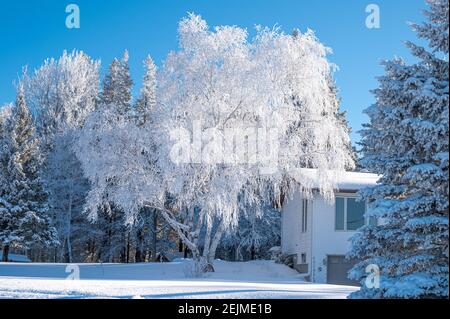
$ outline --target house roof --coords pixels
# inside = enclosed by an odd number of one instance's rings
[[[374,174],[370,173],[360,172],[346,172],[339,176],[338,179],[337,186],[338,190],[359,190],[363,188],[376,185],[377,181],[381,178],[381,175]]]
[[[327,171],[320,171],[316,169],[306,169],[302,168],[297,170],[295,174],[293,174],[294,179],[302,185],[314,189],[320,188],[321,185],[327,184],[331,186],[337,191],[358,191],[363,188],[376,185],[381,176],[376,174],[361,172],[349,172]]]

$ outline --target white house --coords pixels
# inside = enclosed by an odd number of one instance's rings
[[[317,191],[313,191],[312,196],[308,199],[299,192],[295,192],[293,196],[285,199],[282,209],[282,253],[294,255],[294,266],[300,272],[305,274],[306,278],[314,282],[338,284],[357,284],[347,278],[347,272],[353,265],[344,258],[350,247],[349,239],[362,224],[376,221],[367,219],[364,215],[366,210],[366,203],[356,200],[356,192],[365,187],[375,185],[380,176],[374,174],[354,172],[346,172],[339,175],[335,192],[335,199],[327,200]]]

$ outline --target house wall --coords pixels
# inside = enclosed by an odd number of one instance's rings
[[[281,240],[282,252],[286,254],[296,254],[300,243],[299,233],[301,229],[301,221],[300,217],[301,207],[301,198],[297,193],[291,198],[286,198],[282,210],[282,233]]]
[[[327,255],[345,255],[350,249],[350,238],[356,231],[335,231],[335,201],[328,202],[318,194],[314,195],[313,208],[313,225],[312,248],[312,281],[322,283],[326,283],[327,279]],[[348,194],[337,194],[335,195],[353,196]]]
[[[287,200],[283,206],[282,214],[282,252],[288,254],[296,254],[298,263],[301,263],[301,254],[306,254],[306,262],[308,265],[308,273],[311,266],[310,259],[311,261],[311,253],[312,221],[312,201],[310,200],[308,205],[307,222],[307,231],[302,233],[302,213],[303,197],[300,192],[295,192],[293,197]]]
[[[282,216],[282,252],[288,254],[296,254],[298,262],[301,262],[301,254],[306,253],[308,268],[311,280],[315,282],[326,283],[327,279],[327,255],[344,255],[350,250],[350,237],[356,232],[352,231],[335,231],[335,201],[327,202],[320,194],[315,193],[309,202],[308,217],[308,225],[306,234],[301,232],[302,195],[297,191],[292,198],[288,198],[283,205]],[[350,196],[354,196],[354,194],[347,194],[339,193],[335,195]]]

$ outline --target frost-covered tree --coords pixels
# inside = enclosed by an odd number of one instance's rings
[[[89,222],[83,213],[83,207],[89,188],[89,181],[84,177],[80,163],[73,151],[72,147],[76,140],[74,133],[69,131],[57,136],[53,140],[52,150],[48,155],[46,159],[46,183],[51,193],[49,201],[53,218],[53,222],[57,229],[61,245],[56,259],[69,263],[74,262],[73,245],[73,240],[82,241],[80,240],[88,241],[91,234],[87,231],[90,227]],[[86,228],[86,233],[76,231],[77,228]],[[84,261],[77,258],[75,258],[79,261]]]
[[[180,50],[170,53],[158,75],[157,104],[150,117],[159,125],[138,125],[111,113],[96,114],[89,119],[79,141],[78,155],[86,175],[94,186],[88,197],[89,211],[101,204],[101,196],[107,191],[109,199],[125,210],[127,222],[134,222],[142,207],[158,208],[161,217],[175,230],[203,270],[209,269],[223,233],[237,226],[241,202],[254,206],[260,205],[262,200],[275,195],[269,189],[278,192],[287,175],[299,185],[306,194],[315,186],[304,179],[303,167],[317,168],[322,182],[319,191],[330,199],[333,195],[334,178],[352,160],[345,143],[347,131],[334,115],[335,105],[330,93],[328,78],[332,69],[326,57],[329,50],[320,43],[311,31],[300,34],[295,38],[276,29],[258,28],[256,38],[248,40],[246,31],[237,27],[223,26],[210,30],[202,18],[192,14],[179,23]],[[150,152],[155,147],[151,136],[157,136],[157,152]],[[199,241],[199,234],[206,236]]]
[[[139,98],[136,103],[136,114],[139,122],[142,123],[148,122],[151,111],[153,111],[156,106],[156,76],[157,68],[150,56],[148,56],[144,63],[145,69],[145,73],[143,78],[142,83],[141,93]]]
[[[152,59],[151,56],[148,56],[144,62],[145,72],[142,81],[142,87],[140,91],[140,95],[136,102],[135,111],[136,120],[139,125],[143,125],[152,126],[157,124],[152,121],[151,115],[156,106],[156,100],[157,68]],[[143,207],[142,210],[143,210],[134,226],[135,230],[137,246],[136,257],[136,261],[141,261],[144,256],[144,243],[146,240],[146,234],[150,233],[150,241],[151,260],[156,262],[157,252],[158,214],[158,210]],[[151,152],[156,153],[157,151],[157,143],[154,141],[154,146]],[[149,136],[152,140],[156,140],[157,136]],[[145,228],[149,229],[146,233]]]
[[[5,105],[0,107],[0,159],[3,159],[3,154],[7,155],[6,154],[7,150],[7,141],[8,137],[7,124],[10,118],[13,106],[11,104]],[[2,193],[3,186],[5,186],[7,182],[6,177],[6,166],[0,164],[0,202],[2,197],[3,191]]]
[[[426,13],[428,21],[421,25],[412,25],[419,37],[428,41],[429,48],[424,48],[407,41],[407,45],[418,60],[415,64],[409,65],[400,59],[384,62],[385,75],[379,78],[379,86],[374,92],[377,102],[366,110],[371,120],[362,132],[363,158],[360,163],[369,170],[383,175],[377,186],[362,191],[361,196],[370,202],[369,215],[379,219],[379,226],[364,226],[359,233],[353,237],[353,244],[350,256],[361,261],[352,269],[350,276],[362,282],[362,288],[350,296],[356,298],[425,298],[448,297],[449,289],[449,205],[449,65],[448,61],[449,5],[448,0],[428,0],[429,9]],[[380,286],[373,288],[364,284],[365,268],[369,264],[378,265],[380,272]]]
[[[281,232],[281,216],[280,211],[274,208],[270,205],[263,205],[260,207],[243,207],[240,211],[238,226],[231,231],[226,233],[218,248],[218,256],[227,260],[234,260],[238,261],[260,259],[270,259],[270,249],[275,246],[280,246]]]
[[[346,133],[341,135],[343,139],[342,143],[348,148],[348,153],[351,154],[352,160],[348,162],[346,166],[346,170],[351,171],[355,169],[358,161],[357,152],[355,148],[351,143],[349,135],[352,131],[347,119],[347,112],[341,109],[341,99],[339,95],[339,91],[334,79],[330,76],[329,81],[329,85],[330,91],[329,93],[334,101],[334,115],[345,131]]]
[[[53,137],[67,129],[76,129],[82,126],[87,115],[94,110],[98,92],[99,62],[93,60],[82,51],[74,51],[71,53],[63,52],[62,56],[58,59],[47,59],[42,66],[37,69],[30,75],[25,72],[23,81],[25,89],[25,93],[26,101],[36,118],[36,126],[44,147],[51,148]]]
[[[76,137],[76,131],[82,127],[86,118],[95,108],[99,84],[99,62],[93,60],[83,52],[74,51],[70,54],[66,52],[58,59],[46,60],[42,66],[29,75],[24,75],[26,101],[33,108],[36,118],[37,132],[42,143],[44,162],[44,175],[49,193],[50,211],[53,217],[53,223],[57,227],[61,245],[54,259],[72,262],[72,238],[74,237],[72,224],[74,220],[82,222],[81,214],[85,197],[89,188],[88,181],[83,175],[80,164],[72,149],[73,144]],[[89,225],[83,225],[88,229]]]
[[[129,113],[131,109],[132,95],[131,91],[133,84],[130,74],[128,61],[129,57],[128,51],[125,51],[121,60],[115,58],[109,66],[109,72],[104,79],[103,84],[103,88],[100,97],[100,104],[108,106],[114,106],[120,115],[124,115]]]
[[[3,150],[3,146],[7,147],[6,146],[7,130],[7,122],[9,119],[11,115],[13,106],[12,104],[7,104],[3,106],[0,106],[0,140],[4,141],[0,145],[0,154],[1,154]],[[2,171],[0,171],[1,175]]]
[[[133,83],[130,75],[128,63],[128,53],[126,50],[122,59],[114,59],[109,68],[109,72],[105,77],[101,94],[95,112],[88,118],[87,123],[78,137],[87,143],[86,148],[101,145],[104,137],[102,125],[111,125],[113,128],[115,123],[127,123],[134,126],[131,106],[132,100],[132,96],[131,91]],[[99,249],[99,260],[113,262],[118,261],[125,262],[129,260],[127,253],[132,229],[132,223],[127,224],[126,220],[125,211],[118,205],[113,202],[109,195],[116,185],[116,179],[112,177],[107,180],[107,186],[98,197],[98,205],[94,207],[87,205],[91,210],[85,209],[91,221],[98,224],[102,233],[99,237],[101,242]],[[105,155],[105,159],[116,156],[123,151],[103,144]],[[88,133],[94,140],[90,142],[83,138],[83,132]],[[89,194],[92,194],[98,190],[97,184],[93,183]],[[94,118],[96,122],[91,122]]]
[[[7,261],[10,247],[29,249],[33,247],[48,247],[54,245],[58,242],[55,228],[51,224],[47,201],[48,195],[40,175],[41,159],[41,154],[31,113],[25,101],[23,84],[19,84],[16,103],[9,118],[6,123],[5,141],[1,155],[1,164],[6,184],[1,186],[0,217],[0,242],[3,247],[3,261]]]

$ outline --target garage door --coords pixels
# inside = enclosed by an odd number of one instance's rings
[[[359,282],[352,280],[348,279],[348,271],[352,268],[355,263],[354,261],[349,261],[345,259],[345,256],[341,255],[329,255],[327,259],[327,283],[332,284],[359,286]]]

